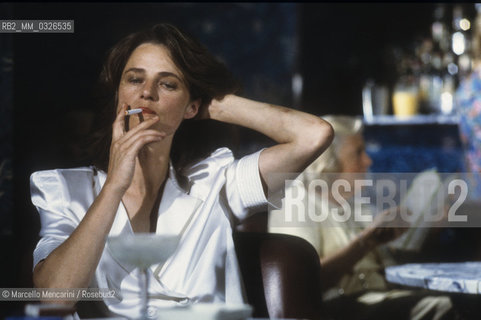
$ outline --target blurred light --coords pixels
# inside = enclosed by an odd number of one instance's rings
[[[443,34],[443,30],[444,28],[442,23],[440,22],[434,22],[432,25],[432,36],[435,41],[440,41],[442,38]]]
[[[441,112],[444,114],[448,114],[452,112],[453,108],[453,95],[449,92],[443,92],[441,96]]]
[[[453,19],[453,26],[454,30],[459,30],[461,29],[460,24],[461,19],[459,18],[455,18],[457,19]]]
[[[461,6],[460,5],[456,5],[453,10],[453,26],[454,30],[459,30],[461,29],[460,24],[460,22],[463,18],[463,10]]]
[[[435,55],[432,60],[432,62],[433,66],[437,69],[441,69],[442,65],[442,60],[440,56],[439,55]]]
[[[468,71],[470,68],[471,64],[471,60],[468,54],[464,54],[460,56],[458,61],[459,67],[462,71]]]
[[[442,64],[444,65],[448,65],[450,63],[454,62],[454,55],[449,52],[447,52],[444,56],[442,60]]]
[[[374,85],[373,81],[368,81],[364,87],[362,91],[362,98],[363,114],[366,121],[371,121],[373,118],[373,116],[372,95],[371,95]]]
[[[464,35],[460,32],[455,32],[452,37],[452,45],[453,51],[456,55],[460,55],[464,53],[465,49],[465,39]]]
[[[449,63],[447,67],[449,74],[454,75],[458,73],[458,66],[454,63]]]
[[[292,84],[291,82],[292,87],[292,91],[294,99],[295,101],[296,99],[296,103],[299,103],[302,95],[303,87],[303,77],[299,73],[295,73],[292,78]]]
[[[421,59],[424,64],[426,64],[430,63],[431,59],[431,55],[427,52],[426,52],[421,55]]]
[[[465,18],[463,19],[461,19],[459,23],[460,27],[463,31],[466,31],[470,29],[471,24],[469,20]]]

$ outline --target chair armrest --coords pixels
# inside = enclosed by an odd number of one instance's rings
[[[320,319],[321,305],[322,296],[320,276],[320,260],[313,246],[302,238],[283,234],[238,232],[233,235],[248,302],[254,307],[254,317],[290,318]]]

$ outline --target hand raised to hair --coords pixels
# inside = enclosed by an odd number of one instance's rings
[[[193,118],[197,120],[211,119],[209,108],[214,100],[213,98],[212,100],[207,102],[203,102],[200,106],[197,115]]]
[[[222,110],[222,107],[227,106],[228,106],[230,97],[236,97],[232,94],[228,94],[221,99],[213,99],[202,104],[197,115],[196,115],[195,119],[201,120],[202,119],[215,119],[216,117],[215,115]]]

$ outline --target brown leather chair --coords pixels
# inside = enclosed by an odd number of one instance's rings
[[[305,240],[298,237],[282,234],[274,234],[255,232],[234,232],[234,240],[248,302],[254,307],[253,317],[276,318],[321,319],[321,300],[320,263],[319,258],[314,248]]]

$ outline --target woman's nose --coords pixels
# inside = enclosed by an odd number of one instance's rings
[[[142,89],[142,94],[141,98],[155,101],[158,99],[155,82],[151,81],[146,81]]]

